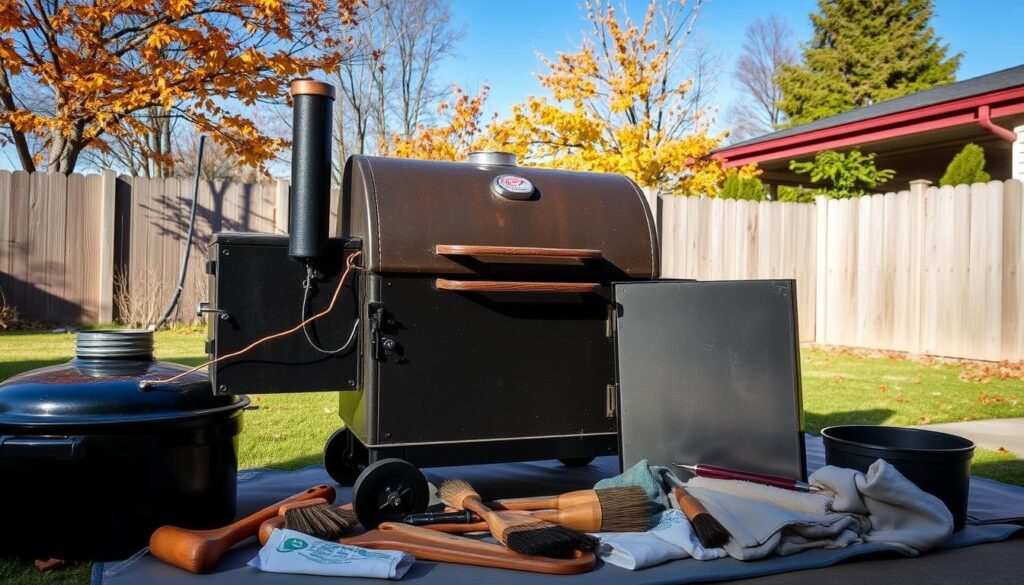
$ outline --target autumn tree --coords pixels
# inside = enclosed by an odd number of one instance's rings
[[[686,42],[696,21],[701,3],[682,0],[664,2],[650,1],[640,23],[599,0],[584,3],[584,15],[590,29],[575,52],[557,54],[556,59],[541,58],[548,71],[537,76],[551,96],[529,96],[525,103],[513,105],[510,118],[493,123],[488,130],[493,139],[482,146],[514,152],[523,163],[589,171],[622,173],[632,178],[641,185],[674,193],[714,192],[723,171],[707,154],[721,142],[723,135],[710,133],[710,117],[703,111],[686,107],[693,80],[681,78],[679,63]]]
[[[777,78],[783,67],[795,63],[797,59],[791,30],[780,16],[774,14],[756,19],[747,27],[741,53],[734,68],[733,77],[741,95],[726,114],[730,129],[730,140],[735,142],[771,132],[783,124],[786,119],[780,105],[783,96]]]
[[[471,96],[457,86],[452,86],[453,97],[448,101],[442,101],[437,108],[438,118],[445,120],[442,124],[427,127],[421,124],[408,136],[397,133],[393,134],[389,142],[383,146],[384,155],[406,158],[457,161],[465,160],[469,153],[480,148],[483,139],[480,135],[483,106],[489,90],[485,85],[475,95]]]
[[[313,0],[304,2],[279,0],[39,0],[7,1],[0,3],[0,121],[25,170],[35,170],[40,160],[49,172],[72,173],[84,149],[110,150],[113,137],[152,136],[154,111],[186,120],[246,164],[262,165],[284,142],[268,136],[243,113],[246,107],[283,100],[290,80],[320,70],[334,70],[346,49],[345,36],[338,34],[340,23],[349,25],[357,0]],[[135,144],[146,155],[168,162],[160,147],[167,144],[161,135],[159,144],[139,139]]]
[[[812,41],[803,48],[803,63],[783,67],[777,80],[783,91],[781,106],[791,123],[801,124],[874,103],[888,100],[935,86],[954,82],[961,55],[948,56],[948,46],[941,43],[930,23],[933,13],[932,0],[818,0],[819,13],[810,15],[814,31]]]
[[[370,0],[358,15],[360,23],[354,32],[354,44],[352,57],[343,62],[336,72],[340,93],[337,105],[335,139],[338,156],[336,172],[340,172],[347,155],[386,151],[394,133],[408,139],[421,125],[431,121],[435,109],[446,93],[446,88],[435,79],[438,64],[453,53],[464,32],[452,25],[448,0]]]

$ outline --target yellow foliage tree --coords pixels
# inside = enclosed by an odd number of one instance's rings
[[[24,170],[32,171],[44,159],[47,171],[71,173],[83,148],[106,149],[108,136],[129,136],[150,131],[139,115],[156,108],[191,121],[199,132],[207,133],[246,164],[262,165],[283,143],[270,137],[236,108],[284,97],[290,79],[337,66],[345,45],[337,28],[350,23],[359,0],[0,0],[0,126],[5,130],[0,139],[14,143]],[[33,141],[49,152],[44,158],[31,147]]]
[[[453,98],[449,101],[442,101],[438,107],[438,115],[448,120],[443,126],[427,127],[421,124],[412,135],[407,137],[400,134],[394,134],[388,143],[382,144],[380,150],[390,156],[431,160],[464,160],[470,151],[475,150],[480,140],[478,136],[483,105],[486,99],[489,89],[485,84],[475,96],[470,96],[457,86],[453,86]]]
[[[724,174],[719,164],[708,155],[726,135],[710,133],[708,113],[693,109],[686,98],[693,82],[678,79],[677,62],[698,15],[701,0],[689,7],[686,0],[650,1],[640,25],[628,18],[620,19],[613,7],[598,0],[584,3],[585,16],[592,28],[576,52],[542,59],[549,71],[538,76],[541,85],[551,92],[551,98],[530,96],[525,103],[513,105],[511,118],[495,122],[489,127],[490,139],[478,146],[512,151],[525,163],[580,170],[624,173],[642,186],[679,194],[714,193]]]

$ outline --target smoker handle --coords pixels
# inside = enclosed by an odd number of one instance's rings
[[[559,248],[527,247],[468,245],[452,245],[440,244],[435,246],[435,254],[447,256],[491,256],[514,257],[553,258],[583,260],[600,260],[603,255],[601,250],[589,249]]]
[[[469,281],[453,280],[438,278],[435,283],[437,289],[442,290],[468,292],[536,292],[559,293],[595,293],[601,291],[601,285],[597,283],[575,282],[533,282],[511,281]]]

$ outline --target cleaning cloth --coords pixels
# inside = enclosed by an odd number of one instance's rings
[[[594,485],[594,489],[604,489],[629,486],[639,486],[644,490],[651,504],[652,512],[668,509],[670,505],[664,491],[660,488],[659,480],[655,478],[659,468],[650,466],[648,460],[644,459],[619,475],[601,480]]]
[[[863,542],[878,542],[898,546],[905,554],[916,555],[941,543],[952,533],[952,516],[937,498],[920,490],[884,460],[877,460],[866,473],[826,466],[814,473],[809,481],[822,489],[822,495],[833,499],[830,511],[822,515],[799,512],[705,488],[687,488],[728,531],[732,537],[724,547],[731,557],[741,560],[755,560],[772,554],[787,555],[811,548],[840,548]]]
[[[635,570],[657,565],[673,560],[691,557],[701,560],[712,560],[726,556],[726,552],[720,548],[705,549],[701,545],[690,523],[682,512],[676,509],[670,509],[652,516],[653,527],[646,532],[608,533],[598,533],[601,543],[598,553],[604,561],[623,568]]]
[[[349,577],[363,577],[401,579],[415,561],[414,557],[404,552],[368,549],[321,540],[293,530],[276,529],[256,557],[249,561],[250,566],[267,572]]]

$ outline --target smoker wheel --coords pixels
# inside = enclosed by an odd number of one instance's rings
[[[357,479],[362,468],[361,464],[365,463],[366,459],[357,456],[357,447],[350,432],[347,427],[339,428],[328,440],[324,449],[324,466],[330,477],[343,486],[352,486]]]
[[[391,458],[381,460],[368,466],[359,476],[353,487],[353,509],[361,525],[368,530],[375,528],[383,521],[400,521],[409,514],[425,512],[429,501],[429,491],[427,480],[417,467],[401,459]]]
[[[577,457],[575,458],[570,458],[558,459],[562,464],[568,467],[579,467],[586,466],[594,460],[594,457]]]

